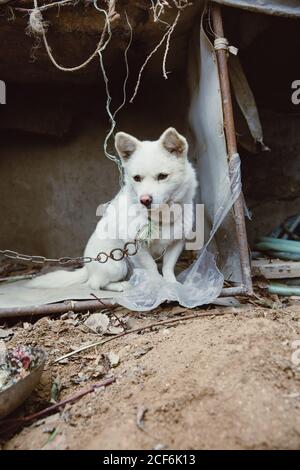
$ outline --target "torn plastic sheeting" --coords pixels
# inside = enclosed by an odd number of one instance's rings
[[[287,0],[283,1],[279,0],[253,0],[249,1],[245,0],[215,0],[217,3],[248,10],[263,13],[275,15],[280,15],[294,17],[300,17],[300,8],[298,0]]]
[[[191,155],[196,162],[199,183],[198,200],[205,205],[206,238],[207,240],[212,228],[217,210],[222,206],[224,198],[221,189],[228,193],[230,186],[228,168],[228,161],[224,131],[223,113],[218,70],[214,48],[201,25],[199,42],[199,28],[195,29],[195,36],[191,45],[190,67],[189,74],[192,99],[189,116],[193,136],[190,140],[191,146]],[[218,265],[225,279],[238,282],[242,280],[239,254],[237,247],[236,227],[232,211],[228,210],[222,224],[211,243],[210,248],[218,257]],[[225,187],[223,179],[228,180]]]
[[[208,251],[208,247],[213,237],[230,209],[240,194],[241,190],[240,173],[240,160],[237,154],[230,160],[231,172],[231,183],[228,187],[228,179],[224,178],[223,183],[220,188],[220,193],[224,189],[224,197],[222,203],[216,212],[213,227],[209,238],[204,246],[201,250],[197,259],[189,268],[179,275],[178,282],[174,283],[167,282],[162,279],[158,282],[152,282],[149,278],[146,271],[142,269],[135,269],[133,275],[130,280],[130,287],[120,294],[114,299],[121,305],[131,310],[140,311],[147,311],[155,308],[165,301],[177,301],[180,305],[190,308],[211,303],[220,295],[224,281],[224,277],[218,268],[216,264],[215,256]]]

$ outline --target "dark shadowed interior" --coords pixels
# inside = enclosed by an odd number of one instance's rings
[[[79,255],[97,221],[96,210],[99,204],[110,200],[119,187],[117,166],[104,157],[103,144],[109,125],[106,109],[106,95],[103,79],[97,57],[83,72],[66,73],[55,70],[42,46],[35,50],[35,59],[30,58],[36,39],[25,34],[26,20],[23,15],[9,21],[9,12],[4,9],[0,21],[0,79],[6,82],[7,104],[0,107],[0,130],[1,146],[0,169],[0,211],[2,218],[0,238],[0,247],[49,256]],[[249,239],[251,244],[257,235],[263,235],[287,217],[299,211],[300,193],[300,135],[299,131],[300,107],[291,103],[291,83],[299,77],[297,53],[300,49],[299,20],[246,12],[231,8],[224,8],[226,33],[231,43],[239,47],[239,56],[256,99],[263,126],[265,144],[271,148],[271,152],[263,152],[248,140],[237,109],[237,130],[241,156],[245,197],[254,218],[248,224]],[[171,41],[167,65],[169,80],[164,80],[162,73],[162,51],[153,57],[145,70],[137,97],[133,104],[127,104],[117,118],[117,129],[132,133],[140,139],[155,139],[169,126],[174,126],[182,133],[187,132],[189,99],[188,84],[188,49],[192,30],[200,18],[199,4],[196,3],[183,14]],[[72,66],[84,60],[94,49],[99,37],[99,20],[94,9],[78,5],[78,9],[65,7],[58,18],[53,12],[47,13],[52,23],[49,38],[53,52],[61,64]],[[133,42],[129,52],[130,75],[128,85],[128,96],[132,96],[139,68],[147,55],[159,41],[163,32],[163,25],[153,23],[144,2],[123,1],[133,25]],[[113,39],[104,55],[112,98],[113,110],[122,102],[122,86],[125,75],[124,51],[129,39],[128,25],[122,21],[113,27]]]

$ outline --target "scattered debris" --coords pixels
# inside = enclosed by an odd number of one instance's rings
[[[33,325],[32,324],[27,322],[23,322],[23,329],[27,330],[29,331],[33,329]]]
[[[79,353],[95,347],[100,346],[108,342],[127,335],[135,333],[139,333],[151,329],[158,328],[163,325],[169,325],[177,322],[181,322],[187,320],[193,320],[197,318],[205,317],[218,316],[223,316],[231,312],[221,311],[216,311],[212,312],[208,311],[203,311],[199,312],[195,311],[195,313],[191,315],[188,315],[177,318],[173,318],[148,324],[142,327],[140,327],[130,330],[126,330],[119,334],[105,340],[98,341],[81,347],[66,354],[56,359],[54,363],[60,362],[66,359]],[[242,312],[237,312],[238,315]]]
[[[64,432],[60,432],[57,428],[53,430],[53,431],[48,438],[46,442],[42,448],[44,450],[66,450],[70,447],[68,445],[66,436]]]
[[[145,414],[147,413],[148,409],[146,406],[142,405],[138,408],[137,413],[136,420],[136,424],[137,426],[140,430],[144,431],[144,422]]]
[[[288,394],[282,396],[285,398],[300,398],[300,393],[294,392],[296,393],[292,393]]]
[[[124,330],[125,329],[121,326],[110,326],[108,332],[112,335],[117,335],[123,332]]]
[[[231,307],[232,306],[236,307],[240,307],[241,305],[240,301],[237,298],[233,297],[220,297],[214,301],[213,304],[216,305],[227,307]]]
[[[105,387],[115,382],[115,377],[111,377],[100,383],[94,384],[59,402],[41,410],[38,412],[31,415],[19,418],[13,419],[6,419],[0,420],[0,427],[3,426],[7,430],[13,429],[21,424],[24,424],[30,422],[47,415],[58,409],[65,406],[70,403],[74,402],[86,395],[95,391],[100,388]]]
[[[162,443],[159,443],[154,446],[154,450],[162,450],[167,448],[167,447],[166,445]]]
[[[85,320],[84,325],[85,325],[91,330],[98,334],[103,334],[107,332],[110,323],[109,318],[106,314],[100,313],[95,313],[93,314],[92,314]]]
[[[76,312],[70,311],[68,312],[67,312],[61,315],[61,320],[65,320],[70,319],[76,320],[78,318],[78,314],[74,313]]]
[[[82,372],[80,372],[71,377],[71,381],[75,384],[80,384],[80,383],[88,381],[90,377],[86,374]]]
[[[90,371],[91,371],[91,378],[96,379],[94,378],[99,378],[103,377],[106,373],[107,372],[105,368],[102,364],[99,364],[94,367],[90,369],[87,370]]]
[[[147,346],[140,348],[134,352],[133,356],[137,359],[142,356],[148,353],[153,347],[149,345],[150,346]]]
[[[45,433],[51,434],[56,430],[59,423],[60,417],[60,413],[56,413],[46,418],[44,418],[36,422],[33,426],[38,427],[38,426],[42,426],[42,432]]]
[[[119,355],[113,352],[110,352],[105,355],[107,358],[111,367],[113,368],[118,366],[120,362],[120,358]]]
[[[54,380],[52,384],[51,391],[51,398],[50,402],[53,403],[57,403],[62,386],[61,381],[59,376],[57,376]]]
[[[14,335],[14,331],[11,329],[4,329],[0,328],[0,339],[9,339],[10,337]]]

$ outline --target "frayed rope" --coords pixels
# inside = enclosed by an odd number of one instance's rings
[[[45,33],[47,31],[49,24],[48,22],[44,21],[42,14],[39,8],[34,8],[31,12],[29,18],[27,29],[27,33],[30,34],[37,35],[41,35]]]

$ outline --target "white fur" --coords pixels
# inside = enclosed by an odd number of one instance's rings
[[[122,162],[125,178],[125,184],[117,196],[111,202],[88,242],[83,255],[95,258],[99,252],[107,253],[116,248],[123,248],[125,243],[134,239],[137,231],[144,226],[148,219],[148,211],[140,202],[140,198],[145,195],[152,197],[153,203],[151,210],[154,221],[157,209],[163,205],[188,204],[190,208],[189,213],[185,213],[184,232],[187,237],[192,230],[193,216],[192,205],[197,183],[194,169],[187,158],[188,146],[186,139],[173,128],[168,128],[157,141],[140,141],[126,133],[120,132],[116,135],[115,145]],[[106,288],[110,290],[123,290],[126,284],[124,281],[129,271],[126,260],[116,261],[109,259],[105,264],[94,262],[87,264],[82,268],[75,271],[58,271],[38,277],[28,283],[29,286],[38,288],[43,287],[55,288],[85,283],[92,289]],[[153,258],[163,255],[162,275],[168,282],[175,282],[174,268],[178,258],[184,246],[184,239],[164,238],[153,240],[149,246],[140,246],[137,254],[130,258],[135,265],[146,269],[149,276],[152,280],[161,280],[161,275]],[[140,210],[122,220],[126,213],[125,206],[129,206],[135,203]],[[119,232],[118,239],[112,239],[108,233],[108,229],[116,225]],[[171,223],[174,233],[177,224],[182,224],[182,219],[176,219]],[[168,176],[164,180],[158,180],[158,175],[162,173]],[[128,225],[132,227],[133,233],[129,234],[125,229]],[[133,180],[138,175],[142,181]]]

